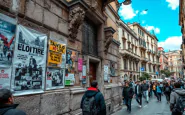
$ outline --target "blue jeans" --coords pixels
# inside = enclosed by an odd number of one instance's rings
[[[131,103],[132,99],[131,98],[127,98],[123,100],[125,100],[126,107],[127,105],[127,110],[131,112]]]
[[[148,101],[149,101],[148,89],[147,91],[143,91],[144,96],[147,102]]]

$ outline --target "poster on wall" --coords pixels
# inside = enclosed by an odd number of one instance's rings
[[[109,70],[108,65],[104,65],[104,81],[108,81],[109,77]]]
[[[60,88],[64,88],[64,78],[65,70],[63,69],[49,68],[48,67],[46,74],[47,72],[46,83],[46,89],[53,89]]]
[[[5,69],[0,69],[0,89],[4,88],[9,89],[10,89],[10,81],[11,77],[10,79],[11,75],[11,68],[3,68]]]
[[[47,36],[34,30],[27,28],[21,25],[18,25],[17,27],[16,38],[14,54],[13,63],[12,82],[12,90],[14,90],[16,94],[17,95],[30,94],[34,93],[38,93],[43,92],[44,87],[46,62],[47,42]]]
[[[81,59],[80,57],[78,60],[78,71],[82,71],[83,61],[82,57]]]
[[[14,19],[10,18],[9,17],[2,14],[0,14],[0,68],[6,68],[11,66],[12,64],[12,60],[14,49],[13,51],[14,47],[15,36],[16,26],[16,21]]]
[[[83,65],[82,76],[82,83],[85,84],[86,84],[86,65]]]
[[[59,42],[54,40],[52,37],[49,41],[48,61],[48,66],[51,67],[56,67],[65,68],[65,63],[66,61],[65,62],[66,52],[66,44],[64,43],[61,42],[63,41],[59,41]]]
[[[75,83],[75,78],[74,74],[68,74],[67,78],[66,76],[65,79],[65,85],[74,85]]]
[[[70,85],[68,84],[73,85],[75,84],[71,83],[71,82],[75,81],[74,72],[75,74],[75,61],[77,56],[75,51],[74,51],[67,49],[66,54],[66,64],[65,79],[65,85]],[[74,80],[70,78],[74,77]],[[71,80],[73,81],[68,81]]]

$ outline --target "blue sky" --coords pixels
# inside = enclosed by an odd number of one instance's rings
[[[144,27],[149,31],[154,31],[159,40],[158,46],[164,47],[165,51],[172,50],[180,49],[180,44],[182,43],[180,26],[179,25],[179,0],[132,0],[132,4],[127,6],[122,5],[119,10],[119,12],[118,12],[122,20],[127,23],[128,22],[139,22],[139,18],[140,20],[140,24]],[[125,0],[118,0],[120,2]],[[146,9],[148,9],[148,11],[143,11]],[[138,14],[140,15],[138,20]]]

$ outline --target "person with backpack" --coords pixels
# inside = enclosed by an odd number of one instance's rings
[[[10,90],[6,89],[0,89],[0,115],[26,115],[26,113],[20,110],[19,110],[15,108],[19,105],[18,104],[14,104],[14,101],[13,96]]]
[[[125,87],[123,89],[122,96],[124,100],[127,107],[127,111],[130,113],[131,113],[131,105],[132,99],[134,95],[134,93],[132,85],[130,83],[130,87],[128,82],[125,83],[125,84]]]
[[[166,83],[164,89],[164,93],[166,97],[167,103],[171,102],[170,101],[170,95],[172,90],[169,84],[170,83]]]
[[[92,81],[91,83],[91,87],[88,88],[88,89],[83,96],[81,102],[82,115],[106,115],[106,107],[104,97],[102,93],[98,90],[98,83],[96,81]]]
[[[181,89],[181,84],[177,82],[175,82],[174,85],[174,89],[171,94],[170,97],[170,109],[172,113],[172,115],[183,115],[185,107],[185,90],[183,89]]]
[[[161,102],[162,90],[162,86],[161,88],[160,83],[157,83],[156,91],[157,93],[157,98],[158,102]]]

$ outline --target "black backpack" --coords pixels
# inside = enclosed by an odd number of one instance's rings
[[[166,87],[165,90],[165,92],[169,93],[170,92],[170,88],[168,87]]]
[[[178,97],[177,101],[174,106],[173,111],[174,112],[182,113],[183,115],[185,108],[185,96],[180,96],[179,94],[179,99]],[[178,95],[178,94],[177,93],[177,95]]]
[[[91,97],[85,97],[84,101],[83,102],[82,109],[83,115],[97,115],[98,111],[98,108],[96,102],[95,97],[97,93],[93,96]]]

